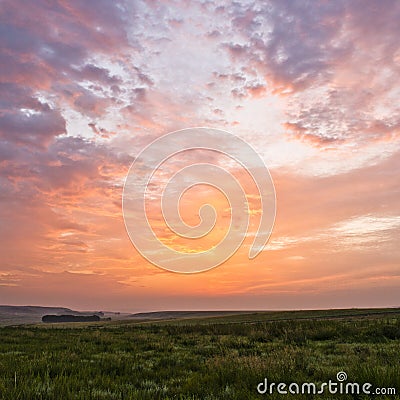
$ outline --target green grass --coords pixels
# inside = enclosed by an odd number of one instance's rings
[[[256,385],[267,376],[269,382],[310,382],[319,383],[335,379],[336,373],[342,370],[348,374],[348,381],[361,383],[369,382],[376,387],[394,387],[400,394],[400,314],[389,310],[333,310],[329,311],[257,313],[199,319],[192,319],[152,322],[127,322],[7,327],[0,328],[0,399],[204,399],[315,398],[311,395],[258,395]],[[385,396],[327,395],[318,398],[362,399],[373,398],[383,399]],[[400,399],[399,395],[391,395],[386,399]]]

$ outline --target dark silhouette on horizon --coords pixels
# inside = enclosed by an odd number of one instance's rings
[[[49,323],[70,322],[96,322],[101,320],[101,318],[97,315],[44,315],[42,318],[42,322]]]

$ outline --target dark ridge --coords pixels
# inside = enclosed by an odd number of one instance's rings
[[[99,321],[102,319],[97,315],[46,315],[42,317],[42,322],[49,323],[71,322],[94,322]]]

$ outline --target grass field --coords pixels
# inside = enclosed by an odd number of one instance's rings
[[[372,398],[400,399],[400,309],[376,310],[347,310],[245,313],[202,318],[198,316],[172,319],[121,321],[86,324],[53,324],[0,327],[0,399],[221,399],[298,398],[363,399]],[[376,388],[394,388],[397,394],[388,396],[339,394],[305,395],[257,394],[257,385],[266,378],[271,382],[297,383],[310,382],[317,384],[335,379],[338,371],[345,371],[348,376],[347,382],[370,383]]]

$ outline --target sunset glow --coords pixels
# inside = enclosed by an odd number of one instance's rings
[[[0,139],[0,304],[60,305],[77,309],[115,310],[120,311],[230,309],[279,309],[399,306],[400,283],[400,2],[386,0],[377,13],[377,1],[297,2],[293,1],[225,2],[126,1],[22,2],[12,0],[1,2]],[[151,226],[164,243],[185,252],[200,251],[218,243],[226,232],[230,216],[229,202],[215,188],[200,186],[192,188],[182,197],[180,208],[186,224],[199,224],[198,209],[205,203],[213,204],[219,217],[211,234],[199,240],[177,238],[163,222],[159,202],[164,183],[190,160],[214,161],[226,165],[248,191],[250,229],[241,248],[228,261],[208,272],[186,275],[167,272],[146,261],[134,248],[126,232],[122,212],[122,191],[130,165],[145,146],[169,132],[200,125],[228,131],[250,144],[266,162],[274,182],[277,199],[277,213],[273,233],[266,247],[253,261],[247,257],[260,217],[260,201],[253,181],[231,160],[200,152],[171,159],[155,175],[147,210]]]

